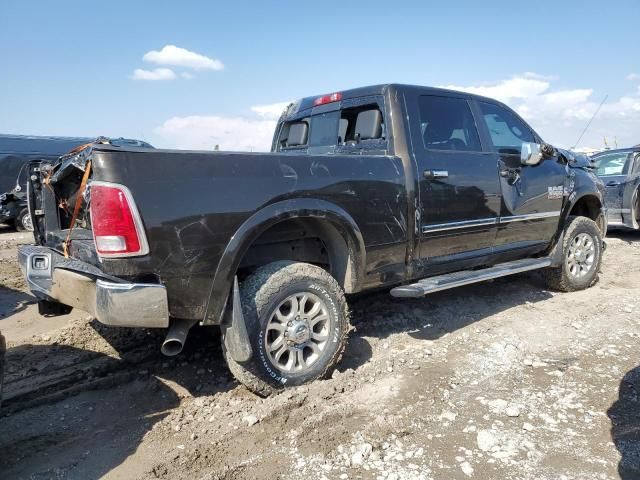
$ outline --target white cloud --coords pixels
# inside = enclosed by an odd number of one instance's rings
[[[206,116],[188,116],[184,117],[172,117],[155,129],[155,134],[159,136],[162,143],[172,148],[213,150],[216,144],[220,150],[231,151],[269,151],[275,127],[277,122],[273,120],[236,117]]]
[[[160,65],[164,65],[188,68],[196,70],[224,70],[224,64],[219,60],[173,45],[166,45],[159,51],[152,50],[143,55],[143,61]]]
[[[273,134],[279,117],[290,102],[278,102],[278,103],[253,106],[249,109],[256,115],[252,117],[243,117],[239,116],[229,117],[212,115],[198,116],[172,117],[155,129],[155,133],[159,138],[159,145],[163,144],[171,148],[212,150],[217,144],[221,150],[232,151],[270,151]]]
[[[195,78],[195,77],[196,76],[189,72],[181,72],[180,75],[183,78],[189,80]]]
[[[500,100],[512,107],[533,126],[546,141],[560,147],[572,147],[597,109],[602,98],[594,98],[593,89],[581,88],[557,90],[553,88],[554,77],[544,77],[532,73],[528,73],[492,84],[472,86],[449,85],[444,88],[470,92]],[[602,147],[605,136],[610,144],[615,137],[619,146],[636,145],[640,138],[640,86],[636,91],[616,99],[608,99],[581,140],[579,146]]]
[[[149,80],[153,81],[162,80],[172,80],[176,78],[176,74],[172,70],[168,68],[157,68],[153,70],[135,69],[131,77],[132,79],[137,80]]]
[[[591,88],[555,89],[553,85],[554,78],[528,73],[492,84],[463,86],[451,85],[444,88],[467,91],[498,99],[511,106],[531,124],[546,141],[560,147],[572,147],[603,99],[595,96]],[[221,150],[240,150],[269,151],[277,119],[289,102],[249,107],[254,116],[247,117],[235,116],[228,117],[213,115],[172,117],[155,129],[159,145],[174,148],[205,149],[211,150],[218,144]],[[604,136],[611,146],[616,139],[618,146],[637,145],[640,141],[640,86],[632,92],[616,99],[609,98],[605,103],[578,145],[580,149],[601,149]]]
[[[264,105],[260,105],[251,107],[251,110],[263,118],[278,119],[281,115],[285,109],[291,102],[281,102],[279,103],[270,104]]]
[[[640,80],[640,74],[636,73],[629,73],[631,74],[627,75],[626,79],[631,81]]]

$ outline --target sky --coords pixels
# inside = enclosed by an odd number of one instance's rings
[[[379,83],[404,83],[461,89],[496,98],[516,109],[549,144],[572,148],[602,101],[606,100],[577,147],[602,148],[605,137],[610,147],[640,144],[640,0],[594,1],[463,1],[453,2],[410,1],[232,1],[111,1],[107,2],[2,0],[0,4],[0,133],[141,138],[158,147],[239,150],[269,150],[274,123],[288,100]]]

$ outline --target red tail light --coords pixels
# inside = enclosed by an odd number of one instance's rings
[[[340,92],[336,92],[331,94],[322,96],[315,99],[313,103],[314,106],[317,106],[329,103],[337,102],[341,100],[342,99],[342,95]]]
[[[146,255],[149,250],[141,220],[130,192],[124,185],[102,182],[92,182],[90,190],[90,211],[93,234],[97,252],[102,257],[120,257]]]

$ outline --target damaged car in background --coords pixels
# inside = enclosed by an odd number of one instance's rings
[[[434,88],[390,84],[360,88],[301,99],[288,107],[277,124],[271,153],[250,153],[161,150],[114,145],[105,138],[57,160],[30,163],[29,205],[34,218],[36,244],[19,248],[19,261],[44,316],[79,308],[111,326],[169,328],[162,350],[167,355],[178,355],[193,324],[221,326],[223,353],[234,376],[261,396],[325,376],[339,362],[350,328],[346,295],[387,287],[395,298],[417,298],[438,291],[526,271],[540,270],[551,287],[565,292],[587,288],[597,281],[607,226],[604,210],[604,188],[587,159],[547,145],[531,127],[506,105],[488,98]]]
[[[609,226],[613,228],[626,228],[636,230],[640,228],[640,145],[632,148],[611,150],[600,153],[590,157],[596,167],[596,173],[605,184],[605,201],[607,209]]]

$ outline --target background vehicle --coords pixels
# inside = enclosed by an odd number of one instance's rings
[[[3,384],[4,374],[4,367],[6,347],[5,338],[0,331],[0,405],[1,407],[2,399]]]
[[[77,137],[33,136],[19,135],[0,135],[0,222],[11,223],[19,230],[33,230],[31,217],[28,213],[27,204],[27,189],[28,173],[27,166],[29,162],[34,160],[53,161],[65,153],[81,145],[94,141],[96,138]],[[116,139],[112,142],[121,145],[133,145],[151,147],[148,143],[136,140],[122,139]]]
[[[345,344],[350,321],[344,295],[387,286],[396,297],[419,297],[432,292],[533,269],[543,269],[551,286],[566,291],[585,288],[596,282],[606,228],[603,212],[603,188],[587,159],[547,145],[516,113],[497,101],[464,93],[405,85],[382,85],[305,98],[289,106],[277,125],[271,154],[153,150],[96,144],[53,163],[31,164],[30,209],[44,212],[34,222],[37,245],[21,247],[18,257],[43,314],[55,314],[74,306],[93,313],[103,324],[170,328],[162,350],[169,355],[179,353],[191,324],[222,325],[224,353],[234,376],[260,395],[322,377],[337,363]],[[79,209],[59,209],[60,201]]]
[[[614,228],[623,227],[634,229],[640,228],[640,145],[632,148],[611,150],[594,155],[592,159],[596,166],[596,173],[605,184],[606,192],[605,197],[609,226]]]

